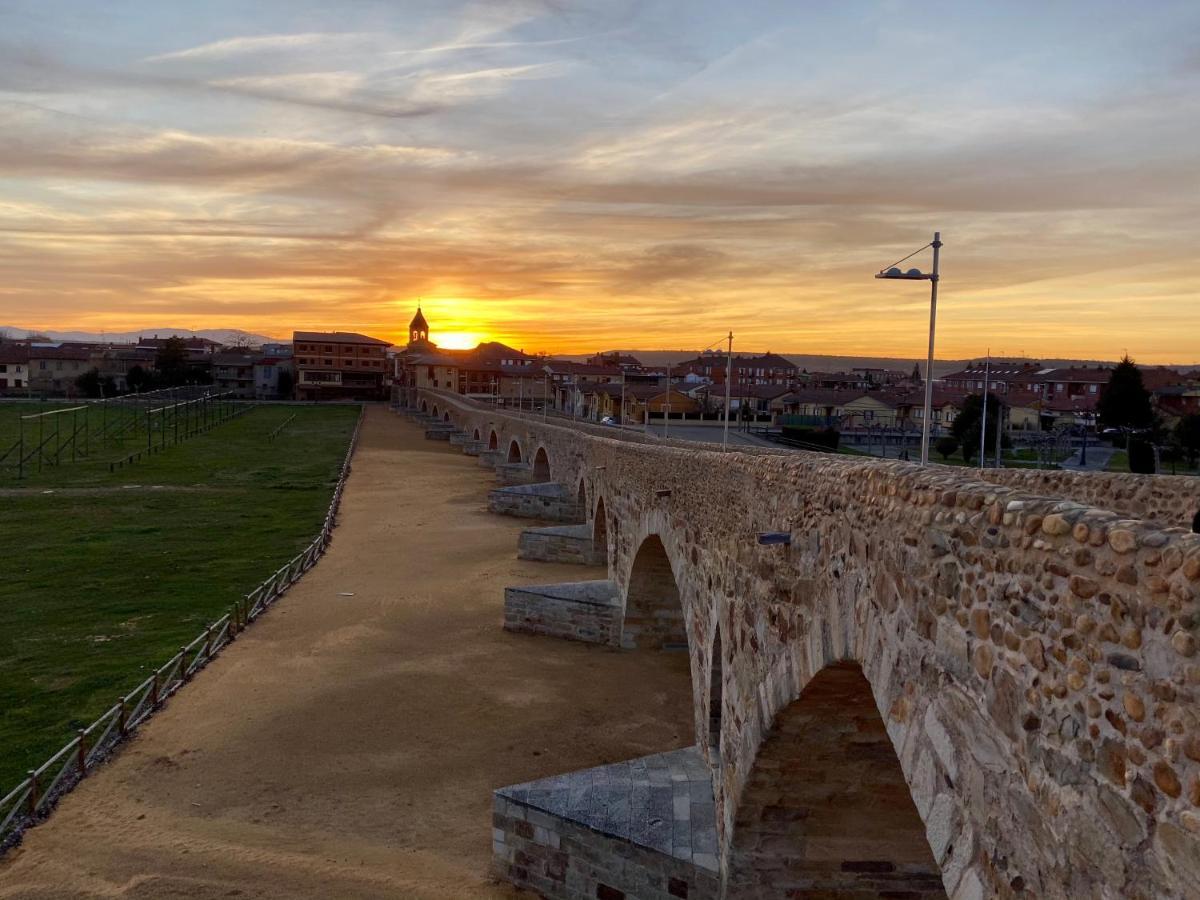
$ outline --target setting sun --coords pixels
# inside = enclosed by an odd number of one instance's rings
[[[447,349],[462,350],[475,348],[480,343],[487,339],[479,333],[464,331],[452,331],[450,332],[439,332],[436,337],[437,346]]]

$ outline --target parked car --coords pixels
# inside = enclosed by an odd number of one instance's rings
[[[617,424],[616,420],[610,416],[605,416],[600,420],[600,424],[608,426],[616,426]]]

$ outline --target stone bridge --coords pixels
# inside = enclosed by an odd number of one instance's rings
[[[610,644],[630,652],[687,653],[691,674],[694,739],[692,747],[496,791],[493,841],[501,875],[548,898],[934,897],[1141,898],[1200,896],[1200,537],[1187,528],[1200,502],[1200,484],[1183,478],[997,471],[981,481],[975,471],[770,450],[725,454],[618,431],[499,411],[431,390],[410,398],[405,411],[498,472],[493,509],[559,523],[527,531],[521,553],[607,566],[575,584],[513,587],[506,598],[506,628]]]

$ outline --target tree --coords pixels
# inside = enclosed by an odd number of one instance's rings
[[[935,443],[935,449],[938,454],[942,456],[943,461],[948,460],[951,455],[958,449],[959,445],[958,439],[951,435],[946,435],[939,438]]]
[[[1154,414],[1149,393],[1144,387],[1140,370],[1127,354],[1113,371],[1098,404],[1099,421],[1106,427],[1120,429],[1127,433],[1133,429],[1150,428],[1154,423]]]
[[[1193,413],[1183,416],[1175,427],[1175,437],[1179,444],[1190,465],[1194,467],[1200,457],[1200,414]]]
[[[159,349],[156,355],[156,368],[164,385],[170,386],[184,383],[187,379],[188,373],[187,363],[188,359],[187,347],[183,339],[177,336],[172,336],[165,341]]]
[[[110,376],[102,376],[96,367],[76,377],[75,385],[81,394],[88,398],[113,397],[117,393],[114,379]]]
[[[277,387],[277,392],[280,399],[291,399],[294,385],[294,377],[290,369],[281,368],[278,374]]]
[[[129,389],[136,392],[140,392],[148,389],[152,386],[153,376],[139,365],[134,365],[128,371],[126,375],[126,382]]]
[[[1156,474],[1156,459],[1153,445],[1147,441],[1141,440],[1130,440],[1128,446],[1128,461],[1130,472],[1142,474]]]
[[[979,448],[983,401],[982,394],[972,394],[965,398],[961,409],[951,426],[951,432],[961,447],[963,459],[969,463]],[[995,444],[996,431],[1000,426],[1002,404],[999,398],[989,392],[988,396],[985,446],[986,452],[990,453]],[[1007,438],[1002,438],[1002,445],[1007,445]]]

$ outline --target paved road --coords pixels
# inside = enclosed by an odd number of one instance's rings
[[[159,900],[325,898],[448,900],[517,896],[490,879],[491,789],[692,744],[692,705],[686,654],[618,653],[578,643],[510,634],[500,629],[504,585],[603,577],[596,569],[515,560],[516,537],[527,521],[487,514],[483,500],[495,477],[443,442],[425,442],[422,430],[380,409],[369,411],[330,551],[277,605],[181,692],[117,758],[85,781],[0,864],[0,898]]]

